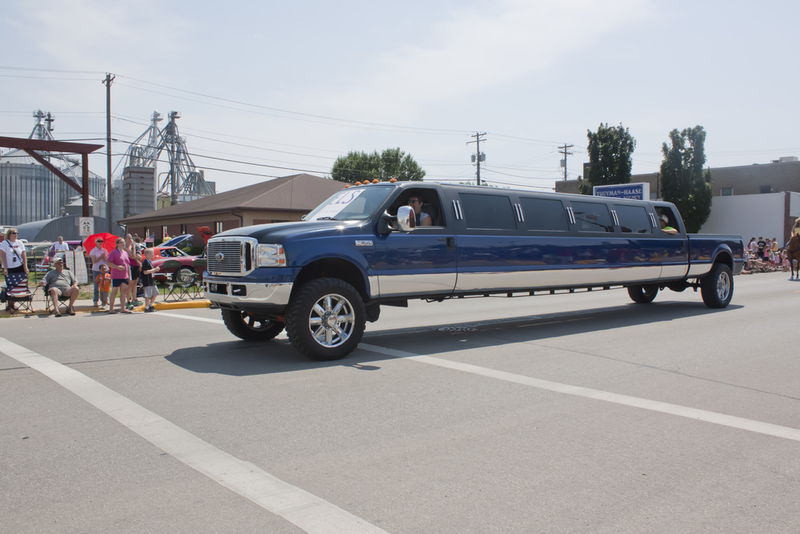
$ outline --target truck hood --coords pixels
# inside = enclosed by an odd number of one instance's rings
[[[331,236],[344,235],[357,232],[370,223],[366,221],[343,221],[328,220],[324,221],[306,221],[266,224],[239,228],[216,234],[212,239],[220,237],[251,237],[262,243],[272,243],[281,244],[299,236],[306,238],[317,238]]]

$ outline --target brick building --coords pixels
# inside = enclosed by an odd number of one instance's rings
[[[206,225],[215,234],[228,230],[252,225],[278,222],[297,221],[337,191],[345,187],[345,183],[306,174],[297,174],[260,183],[122,219],[119,224],[126,226],[128,233],[136,233],[142,236],[153,234],[157,244],[167,235],[194,234],[194,244],[203,242],[197,227]]]

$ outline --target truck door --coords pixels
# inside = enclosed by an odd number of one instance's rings
[[[422,219],[412,232],[394,231],[384,236],[376,235],[375,254],[371,263],[371,276],[377,276],[381,298],[392,297],[412,297],[416,295],[437,296],[449,296],[453,292],[457,278],[455,233],[442,208],[441,199],[437,191],[430,188],[404,189],[387,211],[394,216],[400,205],[411,205],[414,210],[430,217],[430,227]],[[409,198],[420,199],[422,203],[409,204]]]
[[[656,223],[660,225],[657,233],[660,237],[658,246],[662,268],[660,280],[682,279],[687,275],[689,267],[689,257],[688,242],[685,229],[682,220],[673,205],[665,203],[654,205]],[[669,233],[662,231],[660,222],[662,217],[666,219],[665,224],[667,228],[674,228],[677,232]]]

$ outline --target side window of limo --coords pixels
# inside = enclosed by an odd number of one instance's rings
[[[516,221],[510,199],[506,196],[500,195],[461,193],[459,198],[462,205],[465,222],[468,229],[503,230],[516,230]]]
[[[421,190],[412,189],[407,192],[394,201],[388,211],[392,214],[396,214],[399,206],[410,205],[417,215],[417,226],[435,226],[433,227],[446,226],[442,214],[438,195],[435,191],[419,189]],[[430,217],[430,224],[426,225],[421,224],[422,217]],[[412,199],[420,202],[411,203]]]
[[[620,205],[613,205],[619,219],[620,228],[623,233],[652,233],[652,223],[646,209],[640,206]]]
[[[578,231],[583,232],[613,232],[614,228],[608,208],[605,203],[571,201],[571,206],[573,210]]]
[[[532,231],[563,231],[565,232],[569,230],[567,218],[562,202],[556,199],[530,198],[521,197],[520,202],[528,229]]]

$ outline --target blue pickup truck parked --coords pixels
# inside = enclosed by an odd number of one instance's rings
[[[218,234],[208,242],[208,274],[204,280],[207,297],[220,308],[227,328],[241,340],[271,340],[285,328],[293,347],[315,360],[334,360],[348,355],[361,340],[367,321],[377,321],[381,306],[407,306],[409,298],[436,301],[475,295],[505,294],[510,296],[565,289],[625,287],[633,302],[650,303],[660,289],[700,289],[704,303],[711,308],[726,308],[733,294],[733,276],[743,268],[743,243],[740,236],[688,235],[676,207],[670,203],[409,182],[360,185],[339,191],[300,222],[245,227]]]

